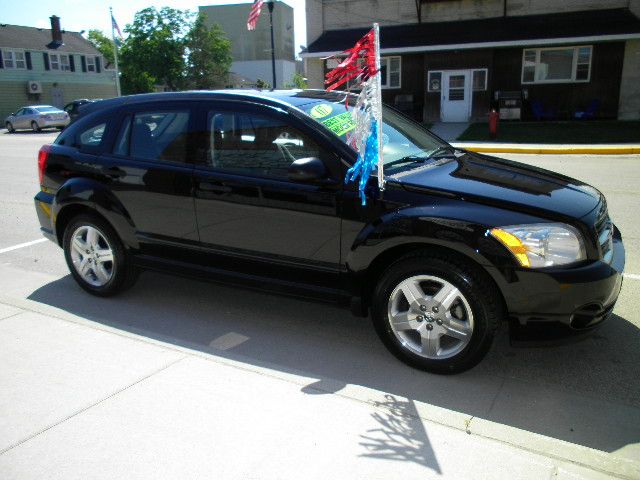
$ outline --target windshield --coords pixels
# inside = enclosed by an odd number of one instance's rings
[[[61,110],[55,107],[51,106],[46,106],[44,107],[40,107],[34,108],[40,113],[56,113],[61,111]]]
[[[382,129],[383,151],[383,163],[388,166],[410,159],[423,160],[436,152],[441,151],[449,146],[430,134],[427,130],[417,123],[403,116],[385,105],[383,109],[383,125]],[[344,102],[327,102],[321,101],[301,105],[300,108],[317,122],[321,123],[346,143],[349,135],[356,127],[351,117],[352,105],[347,109]]]

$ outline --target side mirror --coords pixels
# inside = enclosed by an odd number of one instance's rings
[[[325,179],[327,176],[327,170],[323,162],[318,157],[309,157],[296,160],[289,166],[288,173],[288,178],[293,181],[308,183]]]

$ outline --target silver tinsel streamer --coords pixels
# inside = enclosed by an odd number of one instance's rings
[[[362,84],[362,90],[357,98],[355,106],[351,114],[356,127],[349,137],[348,143],[355,148],[360,155],[364,155],[366,142],[371,132],[371,125],[374,118],[380,118],[381,108],[377,101],[378,96],[376,94],[377,83],[374,76]]]

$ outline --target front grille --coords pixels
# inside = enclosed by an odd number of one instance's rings
[[[613,255],[613,224],[608,215],[608,211],[605,203],[603,206],[596,222],[595,228],[598,244],[600,251],[600,257],[607,263],[611,263]]]

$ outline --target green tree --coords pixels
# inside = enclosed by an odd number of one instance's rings
[[[164,7],[158,10],[152,6],[136,13],[132,24],[126,26],[125,31],[128,35],[121,48],[120,54],[122,77],[122,88],[124,93],[140,93],[152,91],[155,84],[165,85],[171,90],[177,90],[183,85],[185,66],[185,48],[187,34],[191,28],[193,15],[189,11]]]
[[[106,36],[99,30],[93,29],[88,31],[88,41],[103,55],[105,60],[107,64],[114,64],[114,44],[112,40]]]
[[[221,27],[216,24],[209,28],[205,24],[203,15],[198,15],[186,38],[186,45],[187,56],[185,74],[185,85],[190,88],[203,89],[220,87],[224,86],[232,63],[231,44]]]
[[[299,73],[295,73],[292,78],[291,82],[289,84],[285,85],[285,88],[294,89],[304,89],[308,88],[308,84],[306,78],[302,75]]]

